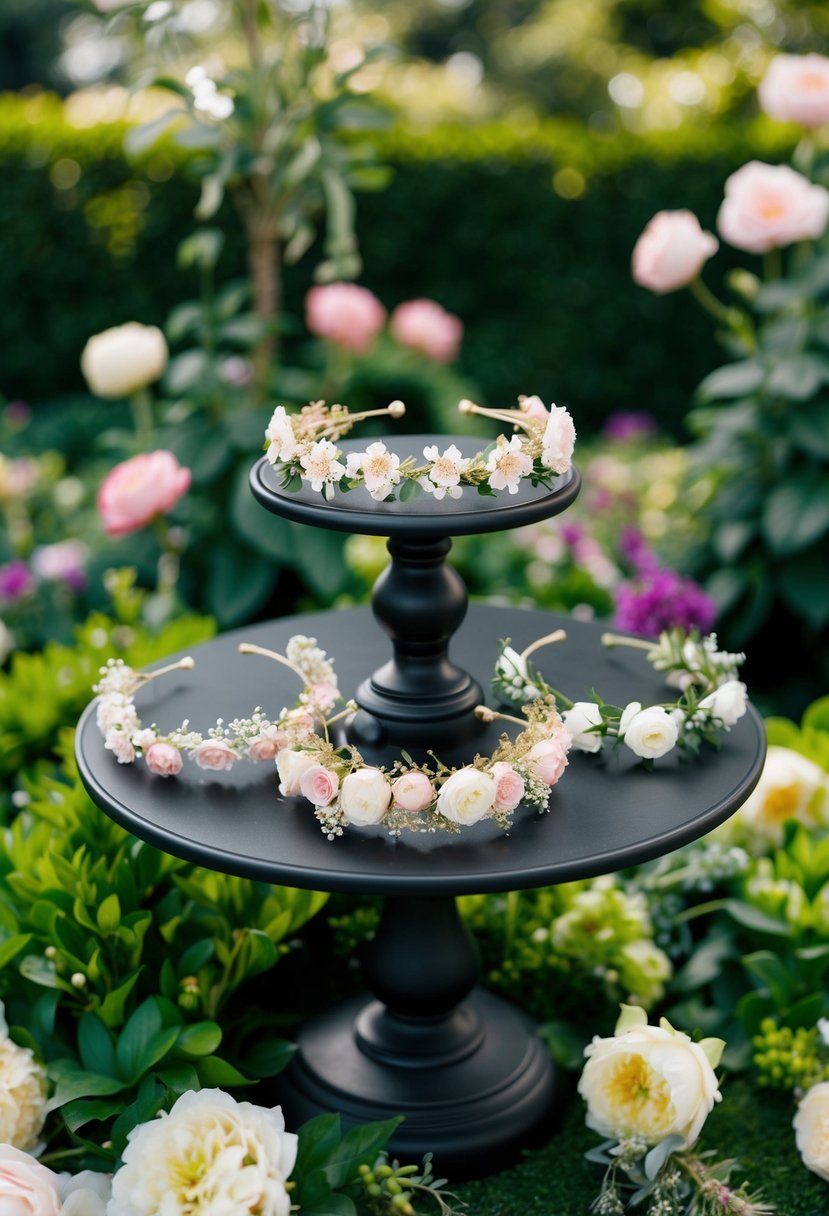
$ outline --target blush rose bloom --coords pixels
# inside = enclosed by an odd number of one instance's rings
[[[457,359],[463,334],[463,325],[459,318],[443,309],[437,302],[424,298],[404,302],[395,309],[390,320],[391,334],[400,345],[422,352],[434,361],[447,363]]]
[[[252,761],[259,762],[275,760],[280,751],[289,745],[290,739],[287,731],[271,727],[266,731],[252,739],[249,745],[249,754]]]
[[[670,1135],[682,1136],[685,1148],[694,1144],[715,1102],[720,1100],[719,1085],[713,1066],[719,1059],[723,1044],[720,1039],[695,1043],[685,1034],[663,1024],[657,1027],[647,1025],[645,1011],[623,1006],[625,1011],[612,1038],[595,1038],[585,1050],[587,1060],[578,1085],[579,1092],[588,1104],[587,1125],[602,1135],[619,1139],[638,1136],[648,1144],[656,1144]]]
[[[434,791],[430,780],[424,773],[417,771],[402,773],[393,783],[391,789],[394,805],[408,812],[415,813],[426,809],[434,799]]]
[[[168,359],[168,348],[163,334],[159,328],[134,322],[129,323],[106,330],[90,338],[81,354],[81,369],[91,391],[100,397],[114,399],[130,395],[159,379],[166,367]]]
[[[497,789],[496,780],[491,774],[469,766],[456,771],[442,784],[437,800],[436,810],[446,818],[463,826],[469,826],[478,822],[492,809],[495,802]]]
[[[192,757],[198,766],[204,770],[219,771],[226,771],[231,769],[233,765],[239,758],[238,754],[224,739],[206,739],[193,750]]]
[[[300,784],[303,774],[317,763],[309,752],[285,748],[280,751],[276,758],[276,765],[280,780],[279,791],[283,796],[295,796],[300,794]]]
[[[181,466],[170,451],[158,450],[151,453],[138,455],[114,467],[103,481],[97,496],[97,505],[107,535],[120,535],[135,531],[145,526],[156,516],[170,510],[186,492],[191,482],[191,471]]]
[[[145,762],[149,770],[155,774],[164,777],[175,776],[181,771],[183,764],[181,753],[175,746],[162,741],[158,741],[151,744],[144,753]]]
[[[634,701],[626,707],[619,724],[619,732],[625,745],[639,757],[646,759],[655,759],[665,755],[676,745],[679,731],[677,722],[663,706],[655,706],[642,709],[641,704]]]
[[[495,798],[492,808],[498,813],[508,813],[514,810],[519,804],[524,795],[525,789],[525,781],[510,763],[503,762],[495,762],[489,771],[496,783]]]
[[[819,54],[812,53],[804,55],[779,55],[774,58],[758,88],[758,100],[762,109],[772,117],[781,121],[792,121],[810,129],[829,122],[829,58]]]
[[[571,738],[573,747],[577,750],[594,754],[600,750],[602,743],[602,735],[589,728],[599,726],[603,722],[598,704],[589,702],[575,702],[571,708],[562,714],[562,721]]]
[[[7,1144],[1,1144],[0,1149],[0,1213],[4,1216],[61,1216],[62,1208],[58,1187],[57,1176],[26,1153],[22,1152]]]
[[[388,808],[392,795],[391,786],[382,771],[376,768],[364,767],[351,773],[343,780],[339,803],[339,807],[348,822],[356,826],[365,826],[378,823],[382,820]]]
[[[805,1166],[829,1183],[829,1082],[825,1081],[811,1087],[800,1102],[793,1123],[796,1135],[796,1144]]]
[[[725,185],[725,198],[718,214],[717,226],[724,239],[737,248],[751,252],[761,253],[802,240],[821,236],[829,218],[829,190],[812,183],[804,176],[785,165],[772,165],[752,160],[728,178]]]
[[[568,754],[571,744],[570,732],[566,728],[550,739],[543,740],[536,744],[526,753],[524,760],[533,775],[549,786],[555,785],[560,779],[568,763]]]
[[[711,233],[703,230],[696,216],[689,210],[659,211],[649,222],[636,243],[632,257],[632,277],[637,284],[657,294],[663,294],[677,290],[687,285],[697,277],[706,261],[717,251],[719,243]]]
[[[337,774],[318,764],[314,764],[305,770],[300,779],[300,793],[315,806],[320,807],[328,806],[337,794],[339,787],[339,779]]]
[[[374,294],[366,288],[347,281],[312,287],[306,297],[306,323],[311,332],[343,348],[359,354],[365,353],[372,345],[385,322],[386,310]]]

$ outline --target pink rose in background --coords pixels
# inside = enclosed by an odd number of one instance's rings
[[[434,791],[430,780],[423,772],[411,771],[402,774],[392,783],[391,792],[394,805],[408,812],[415,813],[426,809],[434,799]]]
[[[299,783],[299,792],[316,807],[327,807],[337,794],[339,787],[339,779],[337,774],[318,764],[313,764],[302,773]]]
[[[144,754],[144,758],[147,766],[154,774],[164,777],[175,776],[181,771],[183,764],[181,753],[177,748],[166,742],[158,741],[150,745]]]
[[[189,469],[181,467],[173,454],[165,449],[146,454],[142,454],[123,462],[110,471],[99,489],[97,504],[107,534],[116,535],[128,533],[144,527],[155,516],[172,508],[190,486],[191,474]]]
[[[287,731],[272,727],[253,739],[249,745],[249,754],[251,759],[256,762],[271,761],[275,759],[279,752],[290,745],[290,737]]]
[[[685,286],[698,276],[704,264],[718,249],[718,241],[712,234],[702,229],[696,216],[689,210],[659,211],[649,222],[634,247],[632,258],[632,277],[636,283],[658,294],[674,291]]]
[[[730,176],[725,183],[725,198],[718,215],[717,226],[723,238],[737,248],[751,252],[762,253],[774,248],[822,235],[829,218],[829,191],[810,182],[807,178],[785,165],[774,166],[753,160]]]
[[[82,589],[86,582],[85,567],[89,554],[88,548],[81,540],[71,539],[37,547],[32,553],[31,562],[32,568],[38,577],[51,581],[63,581],[76,590]]]
[[[60,1216],[62,1209],[58,1188],[58,1179],[55,1174],[26,1153],[4,1144],[0,1146],[0,1213],[4,1216]]]
[[[563,774],[568,762],[568,753],[571,742],[570,735],[566,730],[562,730],[559,734],[536,744],[530,749],[525,758],[532,773],[549,786],[556,784]]]
[[[758,98],[761,108],[772,117],[781,121],[792,121],[810,129],[829,122],[829,58],[817,53],[802,55],[778,55],[772,61],[758,89]]]
[[[423,298],[402,303],[393,312],[390,323],[390,329],[393,336],[400,345],[420,351],[437,362],[451,362],[457,358],[463,334],[463,325],[458,317],[446,311],[435,301]]]
[[[364,353],[369,349],[385,323],[386,311],[375,295],[366,288],[352,283],[340,282],[312,287],[306,297],[306,323],[311,332],[355,353]]]
[[[505,762],[497,762],[491,766],[490,772],[496,782],[496,791],[494,808],[497,812],[504,813],[510,812],[518,806],[525,792],[525,781],[515,770],[512,765]]]
[[[238,757],[237,753],[233,750],[227,742],[221,739],[206,739],[193,750],[192,757],[201,769],[216,771],[225,771],[231,769]]]

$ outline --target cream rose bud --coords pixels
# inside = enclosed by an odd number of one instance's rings
[[[424,773],[416,771],[402,773],[393,783],[391,789],[394,805],[408,812],[415,813],[426,809],[433,802],[434,792],[430,779]]]
[[[821,237],[829,218],[829,192],[786,165],[770,165],[752,160],[728,178],[725,185],[725,198],[718,215],[717,224],[722,237],[737,248],[751,252],[761,253],[796,242]]]
[[[287,748],[283,748],[276,757],[276,766],[280,780],[279,791],[283,796],[295,796],[301,793],[301,779],[304,773],[317,763],[309,752]]]
[[[762,109],[773,118],[797,123],[804,127],[813,128],[829,122],[829,58],[819,54],[813,53],[804,55],[777,55],[772,61],[758,88],[758,100]]]
[[[35,1159],[7,1144],[1,1144],[0,1149],[0,1213],[4,1216],[61,1216],[62,1208],[58,1188],[58,1178],[52,1171],[38,1163]]]
[[[466,767],[454,772],[442,785],[438,795],[436,808],[438,812],[451,821],[469,827],[483,818],[495,803],[497,786],[495,778],[488,773],[471,767]]]
[[[356,826],[366,826],[380,822],[384,816],[391,800],[392,794],[391,787],[382,770],[366,767],[352,772],[343,780],[339,803],[339,807],[348,822]]]
[[[495,762],[489,771],[496,783],[495,800],[493,806],[496,811],[502,813],[508,813],[514,810],[519,804],[525,792],[525,784],[524,780],[511,764],[504,762]]]
[[[712,234],[702,229],[696,216],[689,210],[659,211],[649,222],[636,243],[632,257],[632,277],[637,284],[657,294],[663,294],[677,290],[687,285],[698,276],[705,262],[717,251],[719,243]]]
[[[314,764],[303,772],[300,778],[300,793],[315,806],[320,807],[328,806],[336,795],[339,788],[339,779],[337,774],[318,764]]]
[[[647,759],[657,759],[673,749],[678,739],[678,724],[663,706],[653,706],[635,713],[627,722],[623,740],[626,746],[638,756]]]
[[[720,1100],[719,1083],[709,1058],[718,1059],[722,1044],[717,1039],[697,1044],[685,1034],[662,1025],[656,1028],[640,1022],[610,1038],[596,1038],[585,1050],[587,1060],[578,1085],[579,1092],[588,1104],[587,1125],[602,1135],[619,1139],[637,1136],[649,1144],[656,1144],[670,1135],[682,1136],[686,1148],[694,1144],[715,1102]],[[633,1011],[645,1019],[644,1011]]]
[[[811,1087],[800,1102],[793,1121],[796,1137],[796,1143],[805,1166],[829,1183],[829,1082],[825,1081]]]
[[[564,725],[571,737],[573,747],[577,750],[594,754],[600,750],[602,742],[602,735],[589,728],[600,726],[602,722],[601,712],[597,703],[587,702],[575,702],[571,708],[562,714],[562,720]]]
[[[163,334],[159,328],[134,322],[105,330],[89,339],[81,355],[81,368],[90,390],[100,397],[111,399],[127,396],[159,379],[166,367],[168,359],[168,348]]]
[[[727,728],[733,726],[746,713],[747,697],[746,685],[740,681],[732,680],[726,682],[699,702],[699,708],[706,709]]]

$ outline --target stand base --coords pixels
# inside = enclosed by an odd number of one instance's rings
[[[361,996],[309,1022],[299,1034],[297,1052],[288,1069],[273,1081],[274,1099],[282,1105],[288,1126],[296,1127],[320,1113],[339,1111],[346,1127],[403,1114],[405,1119],[391,1140],[391,1151],[403,1160],[415,1162],[426,1152],[434,1152],[436,1170],[454,1181],[489,1174],[517,1161],[522,1150],[548,1139],[564,1101],[564,1088],[548,1050],[533,1032],[532,1024],[516,1007],[478,988],[445,1018],[435,1019],[434,1034],[424,1033],[423,1018],[413,1023],[389,1012],[380,1002]]]

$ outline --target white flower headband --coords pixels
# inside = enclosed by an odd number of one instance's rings
[[[535,697],[524,709],[524,721],[479,706],[475,713],[483,720],[517,721],[522,730],[513,741],[504,733],[491,757],[476,756],[470,765],[450,769],[431,753],[429,764],[416,764],[406,752],[388,768],[369,766],[353,745],[334,746],[329,727],[358,708],[352,700],[334,716],[327,716],[341,698],[333,666],[312,637],[292,636],[283,655],[251,644],[240,644],[240,653],[265,655],[291,669],[304,684],[296,704],[271,720],[258,707],[250,718],[225,723],[221,718],[205,735],[191,729],[188,720],[170,732],[142,725],[134,704],[135,693],[147,682],[170,671],[192,669],[195,661],[189,657],[150,673],[136,672],[119,660],[109,660],[93,690],[98,694],[97,723],[107,747],[122,765],[141,757],[154,775],[175,777],[183,768],[183,752],[205,770],[229,770],[238,760],[276,761],[282,796],[303,796],[312,806],[322,829],[329,839],[343,834],[345,827],[381,824],[396,836],[403,830],[455,832],[489,818],[505,831],[511,826],[511,815],[521,802],[547,810],[550,790],[566,769],[570,738],[551,698]]]
[[[534,643],[520,654],[510,647],[508,639],[502,643],[492,685],[500,699],[519,704],[536,697],[552,698],[565,707],[562,717],[575,749],[590,753],[599,752],[605,739],[626,746],[647,765],[677,747],[696,754],[702,743],[717,745],[720,730],[728,730],[746,713],[747,686],[736,678],[745,655],[718,651],[716,634],[704,636],[678,628],[661,634],[655,643],[606,633],[601,637],[604,646],[626,646],[644,650],[654,670],[666,673],[667,684],[682,690],[678,700],[645,707],[635,700],[619,708],[600,699],[574,702],[550,686],[530,662],[530,655],[542,646],[561,639],[563,631]]]
[[[384,409],[352,414],[343,406],[314,402],[292,415],[282,405],[276,408],[265,433],[266,460],[282,475],[282,488],[295,493],[306,482],[330,501],[338,488],[343,493],[363,486],[375,501],[408,501],[424,490],[437,500],[460,497],[464,485],[475,487],[479,494],[489,496],[503,490],[516,494],[523,479],[551,489],[552,478],[570,471],[575,440],[574,422],[565,407],[551,406],[549,411],[537,396],[519,398],[518,409],[486,409],[464,399],[457,406],[462,414],[475,414],[508,423],[518,432],[509,439],[502,435],[482,452],[466,459],[453,443],[441,452],[436,444],[423,448],[425,463],[419,464],[412,456],[402,461],[380,441],[371,442],[364,451],[348,454],[344,464],[336,443],[357,423],[371,417],[386,416],[399,419],[406,411],[402,401],[394,401]]]

